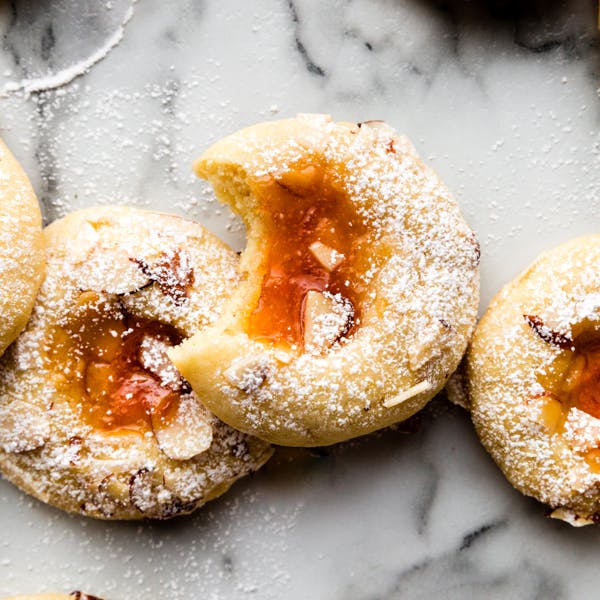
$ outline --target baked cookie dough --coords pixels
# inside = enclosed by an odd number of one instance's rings
[[[198,224],[173,216],[124,208],[95,208],[75,213],[50,225],[45,231],[48,271],[28,327],[0,361],[0,467],[6,478],[37,498],[65,510],[103,519],[167,518],[190,511],[225,492],[236,479],[259,468],[272,455],[270,446],[222,424],[201,404],[166,356],[166,349],[217,319],[225,298],[237,284],[236,255]]]
[[[30,182],[19,164],[4,143],[0,139],[0,356],[24,328],[30,315],[37,292],[44,274],[44,255],[40,208]]]
[[[494,299],[477,328],[466,361],[467,404],[480,439],[513,486],[523,493],[551,506],[554,510],[551,516],[565,520],[577,526],[600,521],[600,236],[594,235],[573,240],[540,256],[529,269],[503,288]]]
[[[449,193],[432,170],[422,163],[409,141],[381,122],[334,123],[324,115],[302,115],[294,119],[256,125],[226,138],[209,149],[195,165],[198,175],[212,183],[218,198],[232,207],[246,223],[248,240],[241,258],[242,281],[220,320],[170,352],[172,359],[205,404],[224,421],[241,430],[277,444],[295,446],[328,445],[402,421],[423,407],[443,386],[459,362],[475,324],[479,285],[479,245]]]

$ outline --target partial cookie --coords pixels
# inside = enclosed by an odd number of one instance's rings
[[[524,494],[534,497],[555,509],[551,516],[582,526],[600,520],[600,236],[590,236],[571,241],[540,256],[530,268],[502,289],[494,299],[477,328],[467,358],[467,403],[480,439],[511,483]]]
[[[39,499],[68,511],[105,519],[166,518],[188,512],[226,491],[236,479],[257,469],[271,456],[272,448],[221,423],[200,402],[166,356],[166,349],[215,321],[228,295],[238,282],[236,255],[198,224],[168,215],[123,208],[95,208],[72,214],[46,228],[48,272],[28,326],[0,363],[0,468],[8,479]]]
[[[418,411],[442,388],[460,360],[475,324],[479,286],[479,245],[449,193],[432,170],[422,163],[409,141],[381,122],[335,123],[323,115],[306,115],[290,120],[259,124],[224,139],[208,150],[196,164],[197,173],[211,182],[219,199],[233,207],[247,225],[248,243],[241,259],[242,282],[219,321],[169,353],[201,399],[226,423],[280,445],[310,446],[332,444],[402,421]]]
[[[0,139],[0,356],[24,328],[31,313],[32,307],[44,273],[44,255],[40,208],[28,178],[14,157]]]

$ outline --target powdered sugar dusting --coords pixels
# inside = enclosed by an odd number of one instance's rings
[[[574,331],[584,322],[591,328],[598,322],[597,290],[600,285],[600,239],[597,235],[575,240],[545,253],[523,274],[499,293],[477,330],[468,357],[468,386],[474,422],[483,443],[516,488],[556,508],[562,507],[586,517],[600,511],[600,476],[586,460],[586,451],[596,449],[600,440],[600,420],[574,407],[568,407],[563,430],[549,431],[544,419],[545,390],[540,377],[563,377],[559,359],[562,353],[571,351],[570,344],[563,348],[554,342],[557,333],[572,340]],[[536,315],[538,328],[530,327],[523,315]]]
[[[201,364],[223,344],[240,356],[269,355],[277,366],[275,349],[241,334],[227,333],[240,328],[237,318],[253,308],[248,303],[264,274],[250,270],[247,283],[238,293],[232,307],[217,328],[171,354],[188,379],[215,412],[225,406],[235,425],[281,444],[302,445],[327,444],[371,431],[407,417],[437,392],[456,367],[474,325],[478,293],[478,245],[451,196],[433,172],[422,164],[411,144],[385,126],[337,124],[322,115],[302,115],[295,120],[264,124],[242,131],[209,149],[199,162],[200,173],[209,179],[225,201],[231,202],[249,225],[249,248],[258,255],[265,241],[256,220],[261,213],[243,186],[239,172],[248,177],[280,176],[312,156],[322,157],[337,185],[343,188],[370,233],[370,254],[364,256],[365,265],[353,283],[366,289],[359,324],[355,332],[323,353],[291,353],[293,360],[274,369],[249,391],[232,384],[227,377],[214,377],[205,372]],[[417,401],[386,409],[384,400],[424,380],[431,381],[431,389]],[[347,305],[339,298],[340,315],[323,317],[328,333],[339,324],[337,320]],[[256,264],[256,257],[242,255],[242,263]],[[229,355],[222,370],[226,374]],[[221,166],[235,164],[236,170]]]
[[[0,140],[0,282],[1,286],[0,301],[0,356],[25,326],[44,272],[41,233],[41,221],[39,207],[29,181],[14,158],[4,144]]]
[[[33,495],[69,511],[102,518],[166,518],[188,512],[226,490],[239,477],[257,469],[271,454],[269,446],[226,427],[200,405],[168,363],[160,338],[141,341],[139,358],[167,389],[175,390],[181,397],[180,411],[163,419],[152,414],[152,429],[135,433],[107,433],[90,425],[83,415],[90,408],[84,392],[90,373],[83,351],[87,337],[82,325],[67,334],[72,348],[61,341],[80,312],[106,316],[116,322],[104,343],[108,354],[114,346],[111,338],[131,335],[131,330],[116,331],[125,314],[167,324],[189,334],[215,319],[229,290],[237,281],[235,255],[196,224],[165,215],[115,208],[82,211],[52,225],[45,234],[48,244],[48,273],[28,328],[3,359],[0,389],[0,418],[4,426],[0,435],[0,466],[6,477]],[[96,258],[96,278],[102,282],[102,273],[108,273],[118,292],[105,290],[105,286],[89,289],[86,253],[73,252],[83,222],[97,231],[96,243],[85,248]],[[191,265],[199,277],[186,277],[185,299],[165,294],[165,279],[174,284],[175,273],[167,278],[164,255],[179,256],[174,273],[180,264]],[[137,260],[147,265],[160,264],[161,279],[147,282],[141,287],[128,277],[129,269]],[[188,436],[194,443],[180,443]],[[131,287],[123,293],[127,281]],[[82,266],[85,278],[79,277]]]

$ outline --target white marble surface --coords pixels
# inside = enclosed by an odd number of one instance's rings
[[[439,0],[113,0],[102,3],[92,0],[16,0],[0,4],[0,133],[25,165],[41,198],[48,222],[75,207],[117,202],[166,209],[200,219],[240,248],[244,233],[214,201],[205,186],[191,175],[191,162],[211,141],[246,124],[302,112],[329,112],[341,120],[385,119],[408,135],[454,191],[482,243],[482,304],[543,249],[581,233],[596,231],[600,204],[600,54],[594,1]],[[382,600],[424,598],[582,598],[597,595],[600,529],[575,530],[544,518],[544,507],[515,493],[479,445],[466,414],[440,399],[425,411],[417,432],[388,431],[318,453],[283,450],[267,468],[191,517],[160,524],[104,523],[69,517],[28,498],[6,483],[0,483],[0,595],[79,588],[115,600],[133,597],[164,599],[297,599]]]

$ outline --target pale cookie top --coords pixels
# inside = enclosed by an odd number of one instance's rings
[[[559,510],[554,515],[580,525],[595,519],[600,511],[600,404],[595,400],[600,353],[600,236],[590,236],[571,241],[540,256],[530,268],[508,285],[495,297],[477,329],[468,355],[467,372],[467,389],[472,417],[481,440],[516,488]]]
[[[272,454],[269,446],[221,424],[198,400],[165,355],[166,348],[216,320],[223,303],[238,280],[235,254],[198,224],[174,216],[122,208],[97,208],[74,213],[48,227],[45,233],[48,250],[48,272],[28,326],[1,363],[0,400],[0,467],[7,478],[42,500],[69,511],[102,518],[165,518],[189,511],[225,491],[239,477],[255,470]]]
[[[41,229],[41,216],[38,202],[30,183],[19,164],[0,139],[0,339],[0,356],[25,326],[43,275],[44,265],[43,243]]]
[[[325,115],[302,115],[295,119],[259,124],[232,135],[214,145],[195,163],[198,174],[211,182],[219,198],[233,207],[247,223],[248,245],[241,258],[242,284],[215,327],[172,351],[172,357],[197,392],[222,419],[239,428],[280,444],[299,445],[327,444],[360,435],[409,417],[437,392],[456,367],[475,323],[479,285],[479,246],[455,202],[435,173],[420,160],[409,141],[381,122],[335,123]],[[279,319],[287,310],[265,286],[288,286],[293,277],[309,279],[296,322],[288,324],[297,334],[274,335],[268,319]],[[279,276],[278,253],[292,258],[296,231],[309,231],[297,240],[299,252],[306,252],[307,271]],[[315,211],[322,217],[313,232],[308,224]],[[300,220],[295,230],[290,217],[297,212]],[[323,229],[322,222],[332,222],[331,229]],[[320,286],[318,278],[330,282]]]

